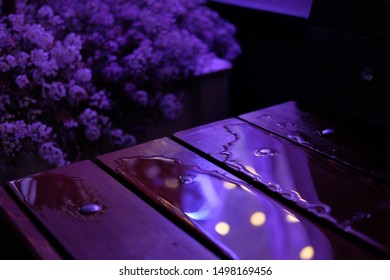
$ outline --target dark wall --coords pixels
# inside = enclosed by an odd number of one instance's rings
[[[237,38],[243,50],[242,55],[235,61],[230,83],[231,99],[231,110],[234,115],[255,110],[289,100],[296,100],[317,111],[348,118],[355,118],[372,125],[390,128],[390,104],[387,100],[390,92],[390,5],[387,0],[330,0],[324,1],[313,1],[310,18],[306,20],[287,16],[210,2],[210,6],[237,27]]]
[[[302,48],[306,30],[307,22],[302,19],[245,8],[212,2],[209,2],[210,7],[219,12],[221,16],[236,26],[237,30],[236,37],[242,48],[242,53],[238,59],[234,62],[234,67],[232,71],[230,79],[231,105],[231,113],[235,115],[255,110],[288,100],[292,97],[292,88],[294,79],[294,75]]]
[[[375,125],[385,128],[390,128],[390,104],[388,97],[390,93],[390,5],[387,0],[322,0],[313,2],[310,18],[310,24],[305,39],[303,53],[296,75],[294,90],[297,99],[324,111],[328,110],[366,122],[371,125]]]
[[[337,30],[362,35],[371,36],[381,40],[383,39],[388,40],[390,33],[390,0],[314,0],[312,6],[310,20],[314,24]]]
[[[370,124],[385,127],[390,127],[390,104],[389,100],[390,88],[390,44],[384,41],[377,40],[372,37],[354,34],[316,26],[310,26],[305,41],[302,58],[296,73],[294,89],[295,99],[302,102],[315,107],[319,110],[339,113],[349,117],[359,119]]]

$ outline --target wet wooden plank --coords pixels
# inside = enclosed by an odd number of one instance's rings
[[[90,161],[83,161],[36,175],[13,181],[8,184],[24,204],[70,255],[73,259],[215,259],[216,256],[179,228],[103,171]],[[90,205],[91,203],[100,207],[99,211],[92,213],[79,211],[86,205]]]
[[[14,245],[9,243],[9,240],[1,240],[0,243],[5,246],[1,248],[1,255],[6,259],[36,259],[57,260],[63,258],[52,244],[48,240],[46,235],[40,231],[40,230],[26,215],[4,188],[0,186],[0,218],[7,227],[0,229],[2,231],[6,230],[13,235],[13,240],[19,244]],[[13,252],[13,250],[23,250],[23,252]]]
[[[374,176],[386,182],[390,182],[390,166],[387,159],[390,158],[390,147],[389,149],[390,138],[389,133],[383,129],[375,128],[366,124],[358,123],[356,121],[326,116],[311,112],[294,101],[288,102],[241,115],[240,118],[253,124],[318,152],[333,159],[355,168],[372,176]]]
[[[373,227],[358,226],[356,234],[360,238],[364,238],[374,246],[378,246],[386,251],[390,249],[390,241],[388,237],[390,233],[390,216],[388,211],[379,221],[370,219],[380,206],[389,201],[390,197],[390,190],[389,186],[346,166],[320,155],[312,150],[303,148],[299,145],[258,128],[246,122],[236,119],[228,119],[176,133],[174,137],[190,145],[203,155],[210,157],[229,170],[237,172],[239,176],[251,182],[260,188],[268,190],[285,200],[291,201],[301,208],[331,222],[339,228],[347,232],[355,228],[355,224],[361,223],[366,219]]]
[[[140,191],[153,201],[167,210],[167,215],[172,215],[187,227],[189,231],[196,233],[200,238],[217,245],[226,256],[232,259],[351,259],[379,258],[378,256],[358,246],[320,225],[315,224],[294,211],[269,198],[256,188],[243,181],[166,137],[129,148],[98,156],[99,161],[124,180],[128,182],[128,187]]]

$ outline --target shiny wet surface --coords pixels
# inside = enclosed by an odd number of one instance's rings
[[[28,206],[35,211],[48,215],[50,211],[59,211],[65,214],[75,217],[79,217],[83,215],[83,207],[90,205],[95,205],[99,207],[99,212],[104,213],[103,209],[107,207],[102,203],[101,198],[95,190],[86,184],[81,177],[77,177],[66,174],[53,174],[48,172],[25,178],[14,181],[17,193]]]
[[[51,241],[56,240],[55,247],[62,248],[72,259],[208,259],[217,259],[214,253],[205,248],[194,239],[127,189],[113,178],[89,161],[85,161],[61,167],[57,169],[10,182],[9,185],[35,218],[34,222],[46,229],[45,234],[51,233]]]
[[[198,168],[184,165],[177,160],[157,156],[148,158],[142,157],[124,158],[119,160],[116,171],[124,177],[137,181],[139,186],[159,198],[164,205],[173,208],[192,222],[194,226],[220,245],[233,259],[333,259],[332,247],[326,236],[314,226],[305,220],[301,220],[295,215],[279,206],[264,196],[260,195],[248,185],[230,179],[218,173],[205,171]]]
[[[230,167],[240,172],[252,181],[261,182],[261,188],[265,187],[317,215],[333,222],[347,231],[355,229],[385,246],[390,247],[390,243],[387,237],[390,233],[390,216],[388,210],[383,210],[387,213],[381,215],[380,221],[372,219],[374,213],[378,207],[390,199],[390,188],[374,179],[327,158],[320,156],[314,152],[303,148],[287,140],[269,133],[243,121],[232,119],[177,133],[175,136]],[[371,225],[356,227],[355,224]],[[380,228],[379,232],[372,229]]]
[[[130,188],[134,187],[169,211],[166,215],[174,215],[190,227],[189,231],[195,233],[202,238],[207,238],[222,248],[229,258],[242,259],[369,259],[374,257],[368,251],[362,250],[354,243],[335,234],[327,228],[312,222],[270,198],[256,188],[240,180],[196,154],[167,138],[162,138],[130,148],[99,156],[98,160],[127,181]]]
[[[373,176],[390,183],[390,166],[387,161],[390,156],[390,150],[389,146],[390,138],[384,129],[375,128],[366,124],[360,123],[346,119],[325,116],[318,114],[312,113],[308,108],[304,108],[295,102],[291,101],[241,115],[242,119],[292,141],[321,153],[335,160],[352,167],[371,176]]]

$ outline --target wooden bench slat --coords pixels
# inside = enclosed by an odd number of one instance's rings
[[[168,211],[167,214],[179,219],[183,225],[189,226],[189,230],[197,233],[199,237],[214,242],[231,259],[289,259],[312,258],[318,259],[373,258],[377,257],[323,227],[314,224],[305,218],[274,201],[255,188],[189,150],[169,139],[163,138],[129,148],[98,156],[99,161],[129,183],[127,187],[140,191]],[[212,137],[208,140],[214,141]]]
[[[10,182],[9,185],[24,204],[70,255],[73,259],[216,259],[216,256],[179,228],[103,171],[90,161],[84,161]],[[95,204],[101,207],[101,211],[94,213],[80,213],[80,208],[88,204]]]
[[[242,119],[278,135],[321,153],[333,159],[348,165],[377,178],[390,183],[390,166],[387,159],[390,158],[390,147],[389,149],[390,138],[388,134],[383,130],[349,120],[339,118],[336,120],[313,113],[300,106],[295,102],[291,101],[238,116]]]
[[[6,244],[9,240],[1,240],[1,245],[5,241],[6,247],[1,249],[6,251],[1,253],[5,258],[8,250],[8,255],[13,255],[17,258],[25,258],[55,260],[61,259],[63,258],[53,246],[49,242],[47,238],[31,220],[26,215],[4,188],[5,187],[0,187],[0,218],[2,217],[8,228],[0,230],[7,230],[13,233],[17,242],[20,244],[20,248],[25,250],[28,252],[9,252],[16,249],[10,244]]]
[[[370,220],[371,213],[375,212],[378,207],[390,200],[390,187],[377,180],[337,162],[322,156],[312,150],[303,148],[292,142],[258,128],[244,121],[236,119],[228,119],[176,133],[175,137],[197,149],[204,156],[208,155],[231,170],[235,170],[246,179],[257,184],[261,188],[270,190],[284,198],[294,202],[299,206],[308,211],[333,222],[340,228],[350,231],[359,220]],[[390,238],[383,238],[390,235],[390,215],[385,215],[381,221],[377,223],[371,220],[376,231],[362,226],[357,229],[376,247],[378,242],[388,251],[390,247]]]

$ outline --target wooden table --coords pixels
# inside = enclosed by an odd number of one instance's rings
[[[336,120],[315,114],[292,101],[246,114],[178,132],[171,136],[154,140],[121,150],[98,156],[90,161],[84,161],[8,182],[4,188],[0,188],[0,206],[1,214],[34,258],[47,259],[386,259],[390,257],[390,167],[387,163],[389,139],[383,131],[371,128],[362,133],[363,127],[353,122]]]

